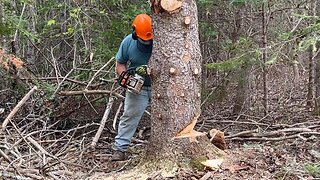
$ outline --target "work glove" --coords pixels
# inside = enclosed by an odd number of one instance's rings
[[[136,73],[137,74],[141,76],[147,76],[148,74],[147,69],[147,65],[143,65],[139,66],[135,69]]]

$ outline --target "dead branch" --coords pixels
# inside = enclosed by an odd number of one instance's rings
[[[9,123],[11,119],[24,104],[37,89],[37,86],[34,86],[19,102],[9,114],[5,120],[4,121],[2,125],[2,131],[4,131],[5,130],[8,123]]]
[[[11,161],[12,161],[8,155],[5,155],[7,154],[0,149],[0,154],[7,162],[11,163]]]
[[[72,70],[70,70],[68,74],[64,77],[63,77],[62,81],[59,82],[58,80],[59,83],[55,91],[52,96],[55,96],[63,83],[66,79],[74,70],[73,68]]]
[[[73,83],[81,85],[85,85],[86,87],[87,83],[73,79],[65,77],[39,77],[41,78],[33,77],[22,77],[19,79],[24,80],[41,80],[56,81],[57,79],[61,80],[59,79],[64,79],[64,81],[68,81]]]
[[[120,94],[113,91],[105,90],[84,90],[82,91],[63,91],[59,92],[59,95],[64,96],[77,96],[85,94],[87,95],[104,94],[110,94],[114,95],[114,96],[119,98],[124,99],[124,98],[125,97]]]
[[[230,123],[235,125],[238,124],[249,125],[264,126],[270,126],[270,124],[256,122],[240,121],[224,120],[205,120],[207,124],[208,123],[228,123],[226,124]]]
[[[32,144],[39,150],[41,151],[41,153],[48,155],[50,154],[38,143],[32,138],[31,138],[29,135],[26,139]]]
[[[300,133],[292,135],[280,137],[273,138],[267,137],[250,137],[246,138],[238,137],[233,138],[230,140],[237,141],[281,141],[290,139],[299,138],[303,138],[301,139],[305,140],[307,139],[302,136],[306,135],[304,136],[309,135],[316,135],[320,136],[320,133],[314,132],[309,132],[307,133]]]
[[[229,139],[235,137],[248,137],[253,136],[253,134],[258,132],[258,131],[256,128],[255,130],[251,130],[240,132],[239,133],[227,136],[224,137],[227,139]]]
[[[94,148],[95,148],[96,144],[98,141],[105,126],[105,124],[111,110],[114,100],[114,98],[112,97],[110,97],[105,112],[101,121],[100,127],[99,128],[91,144],[91,147]]]
[[[31,178],[21,176],[9,174],[9,173],[0,172],[0,177],[2,177],[4,179],[9,179],[24,180],[31,180]]]
[[[112,57],[109,61],[96,72],[91,79],[85,89],[86,91],[92,82],[100,72],[101,71],[112,62],[114,62],[114,57]]]
[[[319,135],[320,135],[320,132],[313,131],[312,129],[303,127],[304,128],[289,128],[276,130],[263,133],[258,133],[257,130],[248,131],[244,131],[233,135],[226,136],[226,139],[234,140],[239,141],[245,141],[243,140],[250,141],[279,141],[289,139],[298,138],[305,139],[304,136]]]
[[[113,129],[116,130],[116,125],[118,117],[120,113],[122,107],[124,103],[122,100],[116,112],[115,116],[113,120]]]

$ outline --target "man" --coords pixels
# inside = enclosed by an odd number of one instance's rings
[[[150,78],[147,74],[147,65],[151,56],[153,39],[152,28],[152,24],[151,17],[146,14],[138,14],[135,18],[132,24],[133,29],[133,33],[125,37],[121,44],[116,56],[116,71],[119,76],[121,73],[130,69],[135,69],[135,71],[139,72],[139,75],[143,76],[145,80],[141,91],[139,94],[135,94],[127,90],[126,93],[124,107],[124,112],[120,119],[117,136],[115,137],[115,141],[114,145],[115,151],[112,157],[112,161],[121,161],[126,159],[126,154],[129,145],[134,134],[136,130],[140,120],[144,112],[150,101],[151,93],[151,82]]]

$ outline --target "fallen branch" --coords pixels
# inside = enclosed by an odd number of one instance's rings
[[[40,150],[42,154],[50,155],[41,145],[32,138],[31,138],[29,135],[26,139],[32,144],[39,150]]]
[[[2,128],[3,132],[5,130],[7,125],[10,121],[11,119],[17,112],[25,103],[35,91],[36,89],[37,91],[37,86],[34,86],[19,102],[9,114],[5,120],[4,121],[2,125]]]
[[[72,70],[68,72],[70,73],[66,73],[68,74],[62,79],[63,80],[59,82],[60,81],[58,81],[59,83],[58,84],[58,85],[52,96],[54,97],[56,95],[60,88],[63,83],[66,79],[74,70],[75,69],[70,69]]]
[[[76,96],[86,94],[86,95],[103,94],[111,94],[119,98],[124,99],[124,95],[123,97],[121,94],[113,92],[114,91],[104,90],[85,90],[81,91],[63,91],[59,92],[59,95],[64,96]]]
[[[285,128],[287,129],[283,129],[261,133],[257,133],[257,130],[245,131],[232,135],[226,136],[225,138],[227,139],[239,141],[280,141],[288,139],[299,138],[303,139],[304,140],[308,140],[303,136],[320,135],[320,132],[318,132],[314,131],[309,128]]]
[[[300,138],[304,140],[308,140],[302,136],[305,135],[316,135],[320,136],[320,133],[314,132],[310,132],[308,133],[300,133],[288,136],[278,137],[274,138],[266,137],[250,137],[246,138],[236,137],[231,139],[231,140],[236,141],[281,141],[289,139]]]
[[[114,117],[113,124],[113,129],[116,130],[116,125],[118,117],[120,113],[122,107],[124,103],[125,102],[121,101],[119,106]]]
[[[96,72],[91,79],[87,85],[85,89],[86,91],[88,88],[99,73],[112,62],[114,62],[114,57],[112,57],[109,61]]]
[[[13,175],[8,173],[0,172],[0,177],[2,177],[4,179],[9,179],[24,180],[33,180],[31,178],[27,177],[20,176],[16,175]]]
[[[112,97],[110,97],[105,112],[101,121],[100,126],[91,144],[91,147],[94,148],[95,148],[96,144],[98,141],[105,126],[106,120],[107,120],[111,110],[114,100],[114,98]]]
[[[254,129],[256,130],[251,130],[240,132],[239,133],[227,136],[224,137],[227,139],[228,139],[236,137],[248,137],[253,136],[253,134],[258,132],[258,129]]]
[[[234,125],[242,124],[245,125],[249,125],[264,126],[270,126],[270,124],[255,122],[241,121],[225,120],[214,120],[206,119],[206,121],[205,119],[206,123],[228,123],[226,124],[230,123]]]

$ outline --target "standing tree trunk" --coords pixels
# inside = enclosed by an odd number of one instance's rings
[[[263,97],[264,115],[266,116],[268,112],[268,98],[267,79],[267,74],[268,74],[266,65],[267,57],[267,12],[266,7],[268,2],[263,2],[262,5],[262,45],[263,49],[262,56],[262,60],[263,66],[262,64],[263,70],[262,68],[263,76]]]
[[[313,57],[315,62],[316,69],[315,76],[315,85],[316,91],[315,106],[315,110],[313,111],[317,112],[314,114],[319,115],[320,113],[320,43],[319,40],[316,44],[316,51],[317,49],[315,56]],[[315,0],[314,7],[315,5],[314,10],[316,14],[315,15],[319,17],[320,15],[320,2]],[[320,23],[320,19],[319,21],[318,19],[316,23]]]
[[[29,31],[31,31],[32,34],[36,34],[36,14],[37,10],[36,9],[36,4],[35,6],[34,2],[30,2],[27,12],[29,16],[29,18],[27,24]],[[34,43],[35,45],[35,41],[33,37],[30,37],[30,41],[27,42],[27,48],[25,57],[27,58],[28,62],[29,63],[33,65],[36,63],[35,60],[35,49],[33,45]]]
[[[162,0],[160,1],[151,1],[153,16],[154,43],[152,56],[150,62],[152,82],[152,104],[151,108],[152,114],[152,131],[146,159],[155,161],[158,167],[164,168],[170,170],[184,162],[189,162],[201,158],[202,159],[214,154],[214,147],[210,143],[207,137],[203,133],[197,132],[193,129],[200,114],[200,108],[201,68],[202,59],[199,44],[197,8],[195,0],[182,1],[170,0]]]
[[[306,105],[308,109],[312,109],[314,107],[315,93],[316,95],[315,88],[315,60],[314,56],[315,54],[316,46],[315,44],[311,44],[309,48],[309,73],[308,86],[307,101],[307,105]],[[311,0],[311,10],[310,15],[312,16],[316,16],[316,0]],[[311,23],[316,23],[314,22],[313,22]]]
[[[4,7],[4,3],[2,0],[0,3],[0,27],[4,26],[5,22],[5,14],[4,10],[5,11]],[[5,36],[3,32],[0,32],[0,46],[1,48],[5,48],[5,42],[6,44],[5,37]]]
[[[246,63],[241,66],[241,67],[239,71],[237,71],[238,75],[237,82],[237,86],[235,94],[234,101],[233,114],[239,114],[244,107],[246,98],[247,98],[248,85],[248,81],[249,71],[250,70],[249,65]],[[239,41],[241,34],[242,23],[242,19],[243,19],[241,11],[241,7],[238,8],[236,7],[234,14],[234,27],[231,40],[232,40],[233,44],[235,44]],[[237,55],[234,53],[230,56],[234,57]]]

